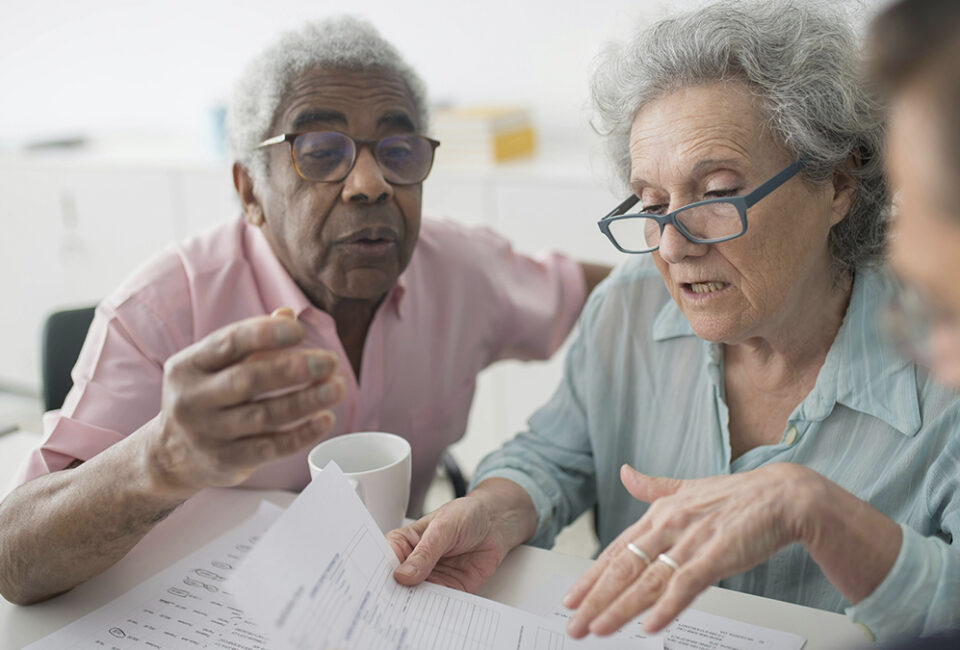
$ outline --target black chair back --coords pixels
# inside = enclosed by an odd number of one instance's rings
[[[72,385],[71,371],[76,362],[94,316],[95,306],[55,312],[48,317],[43,327],[41,349],[42,394],[44,410],[51,410],[60,408]]]

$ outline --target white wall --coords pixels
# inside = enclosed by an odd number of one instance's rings
[[[520,102],[532,108],[541,126],[550,130],[583,129],[588,65],[604,40],[627,35],[640,16],[657,14],[669,3],[622,0],[587,2],[580,0],[489,0],[485,2],[360,0],[349,2],[317,2],[313,0],[4,0],[0,5],[0,144],[40,135],[141,128],[202,134],[207,127],[208,109],[226,98],[243,63],[281,31],[307,20],[337,13],[351,13],[369,18],[423,75],[435,100]],[[672,6],[689,4],[692,0],[673,0]]]

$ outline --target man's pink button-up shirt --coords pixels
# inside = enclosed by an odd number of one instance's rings
[[[335,435],[364,430],[389,431],[406,437],[413,447],[413,477],[409,513],[417,515],[444,449],[464,435],[478,371],[501,358],[546,358],[557,349],[573,326],[585,299],[585,283],[578,264],[556,253],[533,258],[515,253],[506,240],[487,229],[466,227],[452,222],[424,219],[412,261],[379,307],[366,337],[359,384],[337,336],[333,318],[313,306],[286,272],[259,229],[237,219],[180,244],[169,247],[133,274],[120,288],[100,304],[73,374],[74,385],[60,410],[45,414],[43,444],[29,456],[19,482],[64,468],[76,459],[87,460],[136,430],[160,411],[163,364],[171,355],[227,324],[290,306],[307,331],[302,346],[330,349],[340,357],[339,372],[345,381],[345,399],[335,407]],[[304,452],[262,466],[243,485],[300,490],[310,481]]]

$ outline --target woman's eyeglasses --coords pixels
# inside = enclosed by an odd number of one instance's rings
[[[669,223],[690,242],[708,244],[730,240],[743,235],[747,229],[746,210],[798,173],[806,165],[801,158],[779,172],[746,195],[734,197],[711,199],[690,204],[664,215],[643,212],[627,213],[640,199],[636,195],[632,195],[597,223],[601,231],[617,249],[625,253],[649,253],[658,249],[664,228]]]

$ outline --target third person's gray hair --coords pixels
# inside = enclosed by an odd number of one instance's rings
[[[630,173],[629,140],[631,125],[639,109],[659,96],[684,86],[715,81],[739,81],[747,84],[761,101],[769,120],[769,128],[795,156],[803,156],[807,163],[803,175],[816,183],[830,178],[852,157],[858,165],[851,171],[860,185],[849,214],[830,231],[830,246],[837,273],[849,273],[881,258],[887,223],[887,190],[883,175],[883,108],[863,82],[860,46],[846,14],[814,0],[748,1],[722,0],[695,11],[664,19],[638,31],[629,42],[607,46],[598,58],[592,82],[596,129],[608,138],[608,148],[619,177],[626,183]]]

